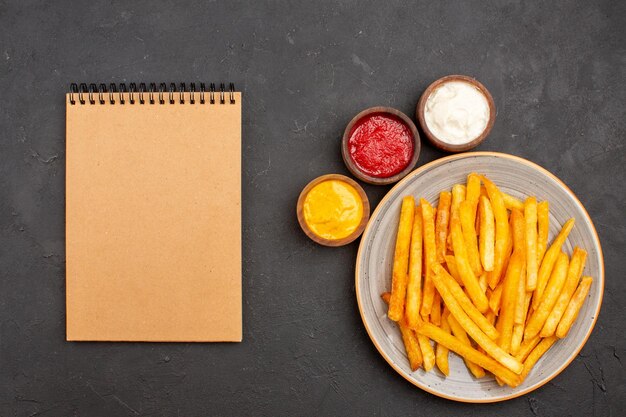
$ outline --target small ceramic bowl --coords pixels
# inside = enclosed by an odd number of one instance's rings
[[[484,85],[472,77],[461,75],[450,75],[440,78],[429,85],[420,98],[416,110],[416,116],[422,130],[430,142],[436,147],[444,151],[453,153],[467,151],[474,148],[484,141],[489,134],[495,122],[496,114],[495,104],[491,95]],[[434,133],[429,128],[425,120],[424,114],[427,101],[431,94],[439,87],[443,84],[452,81],[459,81],[469,83],[478,89],[486,98],[488,103],[490,115],[487,125],[480,136],[467,143],[459,144],[451,144],[443,141],[436,137]]]
[[[417,128],[411,119],[402,112],[396,109],[389,107],[378,106],[369,108],[360,112],[350,121],[345,130],[342,140],[342,155],[344,162],[351,173],[359,179],[367,183],[375,185],[385,185],[397,182],[414,169],[419,157],[421,146],[421,140]],[[363,172],[355,163],[349,153],[349,141],[353,128],[358,121],[365,117],[375,113],[380,113],[390,115],[400,119],[403,123],[407,125],[413,136],[413,155],[407,166],[399,173],[389,177],[374,177]]]
[[[339,174],[327,174],[316,178],[307,184],[300,195],[297,202],[297,217],[300,225],[305,234],[311,239],[321,245],[333,247],[342,246],[352,242],[360,236],[365,228],[369,219],[370,213],[370,207],[368,198],[363,189],[359,184],[350,178]],[[328,180],[335,180],[344,182],[351,186],[356,190],[360,197],[363,205],[363,214],[360,222],[356,229],[349,235],[340,239],[327,239],[320,236],[310,229],[304,218],[303,208],[306,197],[312,188],[318,184]]]

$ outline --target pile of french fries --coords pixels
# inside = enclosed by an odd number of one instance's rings
[[[564,224],[560,232],[548,247],[549,203],[530,196],[523,202],[503,192],[485,176],[472,173],[467,176],[467,184],[455,184],[450,191],[442,191],[436,208],[422,198],[417,204],[413,196],[403,197],[394,255],[391,292],[382,294],[383,300],[388,303],[387,316],[398,324],[412,371],[422,368],[428,372],[436,366],[445,375],[449,374],[448,353],[453,351],[462,357],[470,373],[476,378],[484,377],[487,371],[494,375],[498,383],[515,387],[523,381],[540,358],[558,339],[566,336],[590,290],[592,278],[583,275],[587,252],[577,246],[570,257],[561,249],[574,225],[573,217]]]

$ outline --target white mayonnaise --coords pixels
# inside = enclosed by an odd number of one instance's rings
[[[449,81],[444,83],[431,93],[427,100],[424,113],[424,117],[429,130],[440,140],[446,143],[456,145],[468,143],[480,136],[487,126],[490,116],[490,111],[487,99],[481,91],[471,84],[463,81]]]

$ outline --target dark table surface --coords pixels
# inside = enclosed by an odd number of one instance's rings
[[[539,2],[507,1],[491,7],[483,2],[279,2],[71,1],[0,1],[0,416],[38,416],[365,415],[619,416],[626,410],[626,285],[625,159],[626,112],[626,2],[611,1]],[[497,105],[497,120],[489,139],[478,149],[506,152],[529,159],[558,175],[578,195],[595,222],[605,253],[606,287],[604,302],[597,326],[580,355],[556,379],[529,395],[496,405],[466,405],[434,397],[409,384],[386,364],[366,335],[356,304],[353,272],[358,243],[334,249],[317,246],[300,231],[295,216],[295,201],[304,184],[321,173],[347,173],[338,148],[345,124],[359,111],[373,105],[391,105],[412,116],[420,93],[435,79],[453,72],[475,76],[489,88]],[[231,81],[244,93],[243,124],[243,252],[244,342],[236,344],[65,343],[64,228],[64,95],[70,82],[132,82]],[[419,164],[440,158],[442,154],[424,142]],[[390,187],[364,186],[374,206]]]

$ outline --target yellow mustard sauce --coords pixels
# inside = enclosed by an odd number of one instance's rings
[[[303,206],[304,219],[309,228],[317,235],[325,239],[334,240],[345,238],[355,231],[361,222],[363,215],[363,203],[359,194],[356,189],[346,182],[338,180],[326,180],[314,186],[306,195]]]

